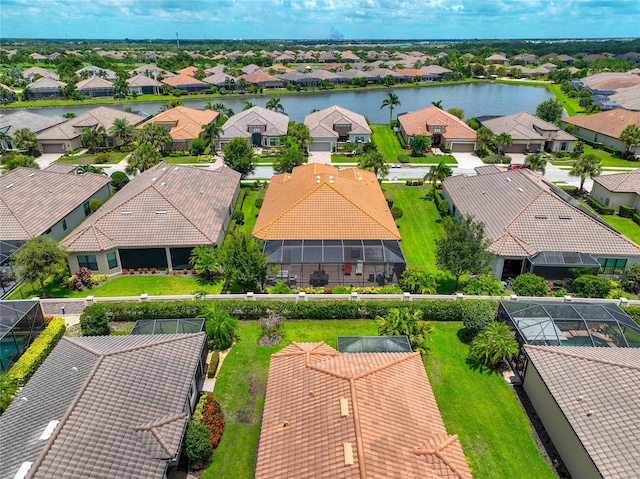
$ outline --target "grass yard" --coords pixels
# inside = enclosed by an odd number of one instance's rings
[[[240,211],[244,212],[244,223],[237,227],[241,230],[245,230],[251,233],[255,225],[260,210],[256,207],[255,203],[258,198],[264,198],[266,193],[266,189],[253,190],[248,187],[242,187],[247,191],[242,204],[238,203],[236,206],[236,211]]]
[[[394,132],[388,125],[379,125],[371,125],[372,133],[372,141],[377,145],[379,150],[385,156],[387,163],[398,163],[398,156],[408,156],[409,151],[402,149]]]
[[[429,355],[423,359],[449,434],[458,434],[475,479],[534,477],[540,479],[555,477],[542,458],[532,438],[528,422],[517,401],[513,392],[500,376],[472,368],[466,362],[468,346],[458,341],[457,332],[462,327],[460,323],[434,323],[433,341]],[[334,348],[337,335],[377,335],[374,321],[288,321],[283,328],[284,340],[275,347],[258,347],[256,343],[261,333],[257,322],[240,322],[238,342],[225,360],[216,383],[215,394],[225,413],[225,431],[221,441],[202,477],[206,479],[250,479],[254,477],[254,461],[257,450],[270,356],[294,341],[324,341]]]
[[[198,278],[187,276],[143,275],[135,275],[121,276],[106,282],[95,288],[82,291],[73,291],[60,284],[54,284],[49,280],[45,285],[48,297],[61,298],[83,298],[91,295],[97,297],[122,296],[138,296],[145,293],[151,296],[164,295],[190,295],[200,291],[209,294],[220,294],[224,283],[220,281],[214,283],[206,282]],[[7,299],[24,299],[42,295],[38,284],[28,284],[16,289]]]
[[[403,211],[403,216],[397,222],[402,239],[401,247],[409,267],[421,268],[429,272],[436,272],[435,240],[441,237],[443,233],[442,219],[433,201],[426,198],[427,187],[410,187],[400,184],[384,184],[383,189],[392,193],[394,200],[394,206],[399,206]]]
[[[625,218],[615,215],[599,215],[602,219],[632,241],[639,245],[640,245],[640,226],[638,225],[629,218]]]
[[[217,160],[213,157],[208,160],[204,161],[201,159],[208,156],[204,155],[202,156],[171,156],[163,157],[162,161],[169,164],[201,164],[206,165],[210,163],[213,163]]]
[[[539,479],[557,477],[543,459],[532,437],[529,423],[519,404],[513,391],[500,376],[487,370],[480,370],[467,363],[468,346],[459,341],[457,334],[462,327],[461,323],[434,323],[430,353],[423,359],[437,401],[449,434],[458,434],[474,478],[480,479],[524,478],[528,477]]]
[[[78,165],[95,164],[95,159],[100,154],[90,154],[86,154],[62,157],[55,161],[55,163]],[[112,157],[110,161],[103,164],[116,164],[123,160],[130,152],[124,152],[114,151],[106,153]]]
[[[625,160],[603,150],[595,149],[584,143],[584,150],[585,154],[591,153],[599,157],[602,161],[602,167],[623,168],[635,168],[640,167],[640,162]],[[551,161],[554,165],[564,169],[571,167],[574,160],[567,158],[565,159],[560,159]]]
[[[579,104],[579,98],[569,98],[561,89],[561,84],[549,84],[548,87],[549,91],[556,97],[563,107],[567,112],[568,116],[584,115],[586,114],[583,108]]]

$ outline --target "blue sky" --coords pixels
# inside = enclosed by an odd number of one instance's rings
[[[0,38],[66,38],[133,39],[174,38],[177,31],[183,39],[326,39],[331,38],[364,39],[585,38],[633,37],[640,36],[640,0],[192,0],[186,1],[164,0],[0,0]]]

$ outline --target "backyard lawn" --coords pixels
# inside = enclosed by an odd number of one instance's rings
[[[45,285],[49,297],[64,298],[83,298],[91,295],[97,297],[122,296],[138,296],[145,293],[151,296],[164,295],[189,295],[204,291],[208,294],[221,294],[223,282],[219,281],[214,283],[206,282],[198,278],[187,276],[143,275],[136,275],[121,276],[108,281],[97,287],[81,291],[73,291],[60,284],[54,284],[50,279]],[[17,289],[6,299],[25,299],[41,295],[41,290],[37,284],[28,284]]]
[[[561,84],[549,84],[548,87],[550,91],[558,100],[566,111],[568,116],[585,115],[584,108],[579,105],[579,98],[569,98],[561,89]]]
[[[398,140],[393,130],[387,125],[370,125],[373,133],[372,136],[372,141],[377,145],[379,150],[385,157],[388,163],[398,163],[398,156],[407,156],[410,152],[401,148]]]
[[[68,156],[59,158],[54,162],[57,163],[77,165],[96,164],[95,161],[97,157],[100,153],[96,154],[92,154],[86,153],[87,154]],[[123,160],[126,156],[130,154],[129,152],[112,151],[107,153],[111,158],[111,160],[103,164],[116,164]]]
[[[456,333],[462,327],[460,323],[434,323],[433,340],[430,344],[431,351],[424,361],[449,434],[459,435],[475,479],[533,477],[540,479],[556,477],[543,460],[532,438],[528,422],[517,401],[513,392],[500,376],[470,367],[466,362],[467,346],[459,341]],[[250,479],[254,477],[254,461],[257,450],[270,356],[293,341],[324,341],[334,348],[337,335],[377,335],[375,323],[371,321],[289,321],[284,325],[284,340],[275,347],[259,347],[256,343],[261,333],[257,322],[240,322],[238,341],[224,362],[214,392],[225,413],[225,431],[220,444],[203,476],[206,479]]]
[[[246,196],[244,196],[244,200],[236,205],[236,211],[242,211],[244,214],[244,223],[237,228],[251,233],[252,232],[258,217],[259,211],[255,203],[258,198],[264,198],[266,193],[266,189],[253,190],[248,187],[244,186],[241,188],[246,191]]]
[[[640,245],[640,226],[634,222],[629,218],[625,218],[615,215],[601,215],[600,217],[610,225],[632,241],[639,245]]]
[[[594,154],[602,160],[602,167],[625,168],[635,168],[640,167],[640,163],[619,158],[614,155],[603,150],[595,149],[590,146],[585,144],[584,149],[585,154],[590,153]],[[567,169],[571,167],[574,160],[566,158],[554,160],[551,162],[562,169]]]

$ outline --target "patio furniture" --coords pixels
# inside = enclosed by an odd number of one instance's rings
[[[325,273],[324,269],[323,271],[311,273],[309,282],[311,286],[325,286],[328,284],[329,280],[329,275]]]
[[[363,273],[363,261],[361,260],[360,260],[357,262],[355,275],[362,275]]]
[[[344,274],[348,276],[351,275],[352,267],[352,263],[350,262],[346,262],[344,268]]]

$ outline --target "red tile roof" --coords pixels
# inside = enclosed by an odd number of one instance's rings
[[[451,114],[434,106],[398,116],[398,120],[403,130],[408,136],[419,135],[425,135],[430,136],[433,134],[427,130],[427,125],[446,125],[446,131],[442,136],[447,139],[468,139],[472,140],[476,139],[476,135],[475,131],[458,118]]]
[[[615,138],[618,138],[626,126],[631,125],[635,125],[640,126],[640,112],[636,112],[622,109],[614,109],[586,116],[578,116],[561,119],[563,122],[571,124],[599,133]]]
[[[170,134],[174,140],[187,140],[197,138],[202,131],[203,125],[207,125],[212,122],[219,116],[219,112],[212,110],[199,110],[183,106],[179,106],[163,112],[162,112],[137,127],[140,128],[149,123],[163,124],[169,126]]]
[[[341,354],[324,343],[294,343],[271,357],[256,469],[256,479],[275,478],[358,478],[471,479],[471,474],[457,436],[449,436],[445,428],[419,353],[365,353]]]

